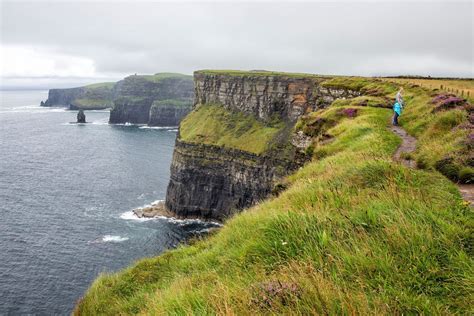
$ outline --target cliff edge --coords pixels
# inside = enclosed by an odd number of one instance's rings
[[[259,72],[241,72],[197,71],[194,75],[194,110],[181,123],[171,166],[171,177],[166,196],[166,207],[181,217],[194,216],[208,218],[223,219],[246,207],[250,206],[266,198],[274,189],[279,180],[302,165],[305,160],[305,146],[299,146],[293,142],[295,122],[305,114],[325,107],[338,98],[348,98],[358,96],[360,92],[346,88],[325,87],[320,84],[329,79],[320,76]]]

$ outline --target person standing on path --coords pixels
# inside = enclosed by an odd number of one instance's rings
[[[394,114],[393,118],[392,123],[394,126],[398,126],[398,118],[401,114],[403,109],[404,103],[402,95],[403,90],[402,86],[397,93],[396,95],[395,102],[394,107],[393,105]]]

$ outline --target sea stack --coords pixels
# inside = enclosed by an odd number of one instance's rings
[[[86,117],[83,110],[81,108],[78,112],[77,117],[77,123],[86,123]]]

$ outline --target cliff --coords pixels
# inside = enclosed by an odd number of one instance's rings
[[[320,84],[329,78],[307,75],[275,74],[252,72],[231,72],[199,71],[194,73],[195,87],[194,111],[181,124],[171,166],[171,176],[166,198],[166,207],[180,216],[193,216],[223,219],[242,209],[266,198],[274,189],[279,180],[304,162],[304,148],[297,148],[290,142],[294,136],[292,131],[297,119],[304,114],[326,106],[338,98],[346,98],[358,96],[360,92],[346,88],[334,87],[325,87]]]
[[[118,123],[146,124],[150,126],[177,126],[180,122],[191,110],[194,91],[192,77],[180,74],[170,73],[158,73],[154,75],[132,75],[116,83],[99,83],[82,87],[63,89],[50,89],[47,101],[41,102],[41,106],[63,106],[73,110],[94,110],[111,108],[109,123]]]
[[[48,95],[48,99],[40,104],[43,106],[64,106],[69,108],[72,110],[85,109],[89,110],[96,109],[104,109],[112,106],[113,94],[113,88],[115,83],[101,83],[97,84],[94,84],[82,87],[63,89],[50,89]]]
[[[125,123],[144,124],[164,126],[177,126],[182,118],[191,109],[193,94],[193,86],[192,77],[179,74],[163,73],[152,75],[133,75],[125,78],[117,83],[114,89],[115,98],[113,107],[110,114],[110,123]]]

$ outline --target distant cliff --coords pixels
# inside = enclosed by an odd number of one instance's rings
[[[235,72],[199,71],[194,74],[195,93],[194,110],[182,121],[172,161],[170,182],[167,190],[166,207],[180,216],[195,216],[222,219],[263,199],[274,190],[278,180],[302,164],[306,148],[300,148],[294,141],[294,126],[299,117],[306,113],[330,104],[337,98],[353,97],[361,94],[356,90],[326,87],[320,84],[328,78],[306,75],[295,75],[260,72]]]
[[[48,99],[40,104],[43,106],[62,106],[67,107],[73,110],[82,109],[88,110],[97,109],[103,109],[112,107],[113,101],[115,83],[111,82],[103,83],[94,84],[82,87],[63,89],[50,89],[48,95]]]
[[[62,106],[74,110],[82,109],[87,110],[93,110],[111,108],[109,123],[121,123],[146,124],[153,126],[177,126],[184,116],[191,111],[194,91],[192,77],[180,74],[168,73],[158,73],[154,75],[132,75],[116,83],[100,83],[82,87],[63,89],[50,89],[47,101],[41,102],[41,106]]]
[[[157,75],[141,76],[134,75],[127,77],[116,84],[114,105],[110,114],[110,123],[125,123],[144,124],[164,126],[177,126],[182,118],[191,110],[193,95],[193,84],[192,77],[179,74],[166,73],[156,74]]]

